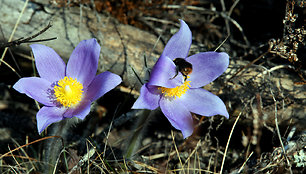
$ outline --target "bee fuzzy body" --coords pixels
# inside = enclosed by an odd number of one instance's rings
[[[188,75],[192,73],[192,64],[186,61],[185,59],[181,58],[177,58],[173,60],[173,61],[176,66],[176,73],[174,77],[170,79],[174,79],[177,76],[179,72],[185,77],[184,80],[186,80]]]

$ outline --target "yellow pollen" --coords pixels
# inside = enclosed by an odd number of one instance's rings
[[[190,82],[192,81],[185,81],[183,84],[174,88],[172,88],[158,87],[158,88],[164,96],[164,97],[171,98],[181,97],[182,95],[186,93],[186,92],[190,87]],[[187,78],[189,78],[188,75]]]
[[[71,105],[77,104],[81,99],[83,91],[82,92],[83,86],[83,85],[75,79],[74,78],[65,76],[63,79],[59,80],[56,86],[54,86],[54,93],[57,101],[61,103],[63,106],[67,107],[71,107]]]

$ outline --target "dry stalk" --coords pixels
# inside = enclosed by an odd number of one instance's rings
[[[230,140],[232,136],[232,134],[237,123],[242,113],[242,110],[236,119],[233,125],[228,139],[224,153],[222,162],[220,172],[220,174],[222,174],[224,164],[226,155],[227,153],[228,148]]]
[[[277,103],[272,90],[270,87],[270,91],[274,102],[275,108],[275,122],[277,134],[282,148],[283,153],[287,162],[287,164],[289,167],[290,174],[292,174],[293,173],[291,169],[291,165],[288,158],[287,159],[287,155],[282,141],[278,125],[277,107]]]
[[[27,6],[29,0],[26,0],[23,7],[22,11],[21,11],[19,16],[17,20],[13,30],[8,41],[8,42],[12,41],[12,39],[19,24],[21,18]],[[8,48],[7,46],[4,50],[4,51],[0,60],[2,61],[0,61],[0,65],[1,67],[1,62],[2,62],[6,53],[8,49]]]

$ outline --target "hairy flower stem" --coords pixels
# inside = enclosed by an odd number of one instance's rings
[[[131,159],[135,153],[138,149],[139,146],[142,139],[142,136],[145,131],[146,126],[147,128],[147,123],[149,122],[150,118],[149,116],[153,114],[155,112],[148,110],[143,110],[141,115],[140,115],[136,124],[135,129],[133,134],[128,142],[125,154],[125,158],[127,159]]]
[[[64,148],[63,145],[66,140],[66,138],[68,131],[67,131],[70,126],[74,123],[74,119],[65,119],[60,122],[54,125],[53,129],[52,130],[51,136],[60,136],[62,139],[55,138],[48,141],[45,147],[45,158],[46,160],[45,173],[51,174],[56,173],[56,168],[54,168],[58,165],[56,164],[60,156],[62,149]]]

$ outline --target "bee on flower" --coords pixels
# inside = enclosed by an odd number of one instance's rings
[[[205,116],[222,115],[228,118],[229,116],[224,103],[219,97],[205,90],[202,87],[208,84],[225,72],[229,64],[229,55],[223,52],[202,52],[194,55],[188,56],[188,54],[192,41],[192,34],[187,24],[182,20],[180,20],[181,26],[179,31],[170,38],[163,51],[160,57],[152,69],[148,83],[146,83],[141,87],[140,96],[133,105],[132,109],[145,109],[154,110],[159,107],[172,125],[172,126],[181,131],[185,139],[193,133],[194,126],[191,113],[193,113]]]

